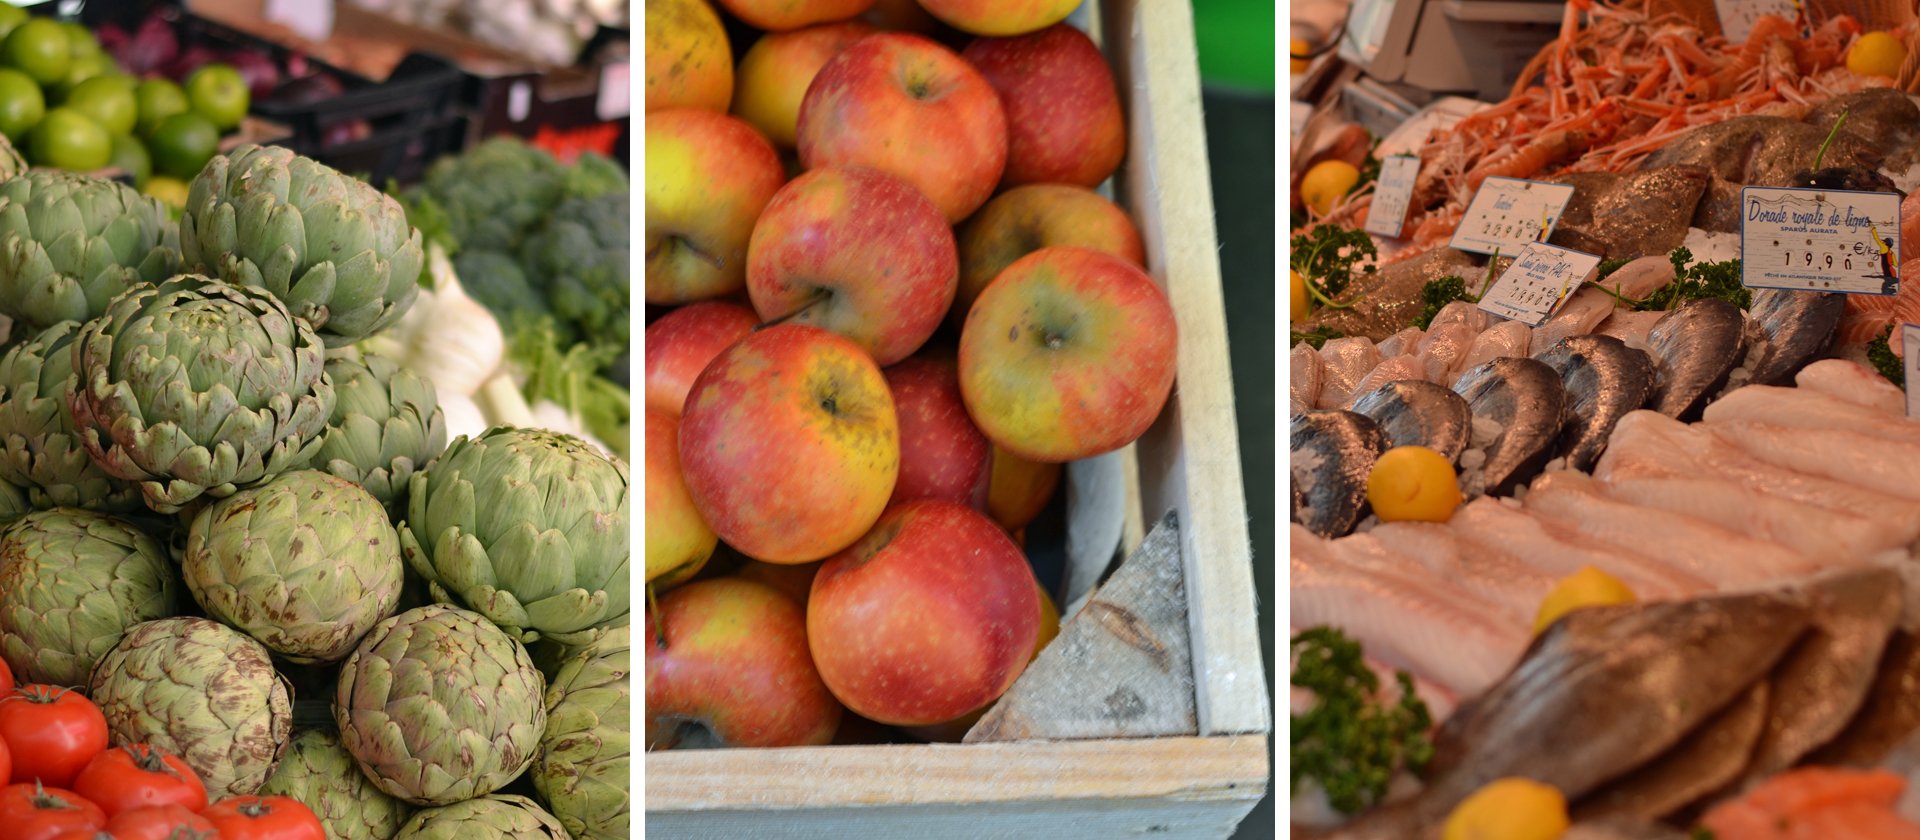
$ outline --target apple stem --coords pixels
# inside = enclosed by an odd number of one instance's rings
[[[767,321],[753,328],[755,332],[782,324],[801,315],[829,298],[832,294],[824,289],[816,292],[809,301],[792,311],[786,314]]]
[[[664,629],[663,617],[660,612],[655,587],[650,583],[645,586],[649,605],[649,610],[652,614],[657,646],[661,650],[667,650],[667,641]]]

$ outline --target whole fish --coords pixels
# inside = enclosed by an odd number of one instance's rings
[[[1373,419],[1385,433],[1389,447],[1417,445],[1437,451],[1455,463],[1468,444],[1472,413],[1464,398],[1445,387],[1423,380],[1410,379],[1388,383],[1362,395],[1354,402],[1352,410]]]
[[[1358,400],[1386,385],[1403,381],[1424,381],[1425,372],[1423,363],[1414,355],[1401,355],[1384,359],[1356,383],[1351,390],[1349,400],[1340,407],[1354,410]]]
[[[1663,819],[1735,782],[1744,770],[1766,725],[1770,684],[1762,679],[1710,720],[1686,735],[1675,747],[1648,764],[1608,784],[1579,803],[1573,814],[1581,820],[1615,817],[1629,817],[1651,820]]]
[[[1386,448],[1386,436],[1371,418],[1345,410],[1313,410],[1294,416],[1291,425],[1291,477],[1300,503],[1295,506],[1294,520],[1320,536],[1334,537],[1346,534],[1363,518],[1367,509],[1366,482],[1375,460]]]
[[[1920,685],[1920,636],[1897,630],[1888,641],[1872,686],[1861,708],[1840,734],[1808,758],[1810,764],[1865,768],[1880,766],[1897,747],[1913,738],[1920,729],[1920,703],[1915,702],[1915,691]]]
[[[1319,351],[1323,364],[1322,385],[1314,407],[1324,409],[1335,409],[1344,407],[1351,396],[1354,388],[1362,378],[1381,362],[1381,357],[1373,341],[1359,336],[1328,340]]]
[[[1357,336],[1380,341],[1407,327],[1424,307],[1419,294],[1426,284],[1450,275],[1466,277],[1475,273],[1474,261],[1466,253],[1445,247],[1387,266],[1373,273],[1358,275],[1336,300],[1345,307],[1324,307],[1301,324],[1301,331],[1325,327],[1347,336]]]
[[[1589,471],[1606,447],[1614,427],[1621,417],[1646,405],[1654,390],[1655,372],[1650,356],[1611,336],[1587,335],[1567,338],[1534,357],[1558,373],[1568,393],[1570,417],[1557,450],[1567,456],[1569,467]]]
[[[1469,370],[1454,384],[1453,390],[1465,398],[1476,421],[1488,419],[1499,426],[1499,433],[1485,449],[1485,462],[1466,492],[1505,496],[1543,470],[1567,417],[1567,393],[1557,373],[1546,364],[1529,358],[1499,358]]]
[[[1650,353],[1656,367],[1656,388],[1649,407],[1666,415],[1689,421],[1696,419],[1708,401],[1725,386],[1731,373],[1741,362],[1746,348],[1746,321],[1737,306],[1725,300],[1709,298],[1688,301],[1669,311],[1653,328],[1649,336]]]
[[[1767,347],[1760,363],[1752,371],[1750,382],[1768,385],[1784,383],[1829,348],[1846,312],[1846,294],[1767,289],[1754,291],[1750,314],[1766,334]]]
[[[1584,172],[1560,176],[1550,181],[1574,185],[1576,191],[1559,216],[1548,242],[1564,247],[1613,258],[1631,259],[1651,255],[1665,255],[1682,244],[1688,225],[1707,186],[1708,171],[1694,166],[1648,167],[1633,173]]]
[[[1300,342],[1290,352],[1290,374],[1289,381],[1291,414],[1298,414],[1314,408],[1317,403],[1324,380],[1325,368],[1324,361],[1315,348],[1304,342]]]

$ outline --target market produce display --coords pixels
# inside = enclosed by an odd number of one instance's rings
[[[1174,385],[1178,330],[1167,295],[1146,271],[1142,239],[1125,211],[1094,189],[1112,177],[1128,150],[1114,77],[1091,38],[1061,21],[1074,4],[990,4],[926,10],[981,38],[962,35],[922,12],[913,24],[868,3],[648,2],[646,435],[647,749],[798,746],[881,739],[959,741],[1059,630],[1059,613],[1026,558],[1023,531],[1052,499],[1064,464],[1127,447],[1160,416]],[[735,67],[723,21],[754,28]]]
[[[1912,26],[1871,34],[1850,17],[1814,9],[1799,21],[1764,16],[1738,43],[1641,4],[1570,3],[1559,35],[1521,75],[1510,96],[1404,145],[1419,164],[1402,237],[1364,231],[1380,187],[1379,163],[1363,130],[1331,137],[1297,174],[1292,268],[1290,562],[1295,836],[1352,838],[1903,837],[1920,835],[1920,813],[1897,807],[1910,769],[1911,644],[1905,567],[1920,557],[1920,426],[1907,417],[1897,325],[1918,320],[1911,278],[1885,295],[1756,288],[1742,282],[1743,187],[1795,187],[1895,194],[1900,207],[1898,252],[1884,243],[1872,264],[1905,267],[1920,245],[1908,239],[1920,117],[1901,58]],[[1478,191],[1498,176],[1574,187],[1545,242],[1599,257],[1599,267],[1533,326],[1480,308],[1515,256],[1454,250],[1449,241]]]
[[[441,244],[427,243],[398,199],[286,149],[242,145],[205,163],[177,220],[124,184],[37,167],[0,182],[0,241],[13,335],[0,361],[0,730],[0,834],[43,840],[71,831],[122,838],[393,838],[493,831],[496,837],[628,837],[628,465],[604,445],[545,427],[579,420],[557,407],[540,423],[527,399],[559,390],[567,376],[601,376],[603,357],[583,367],[584,349],[543,346],[510,361],[499,322],[464,293]],[[566,170],[548,160],[556,186],[527,246],[561,245],[531,269],[603,337],[626,305],[602,294],[625,267],[625,232],[607,223],[626,186],[618,167]]]

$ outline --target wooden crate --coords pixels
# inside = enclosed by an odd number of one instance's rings
[[[1130,153],[1116,189],[1144,236],[1150,273],[1167,291],[1179,322],[1179,363],[1174,395],[1161,418],[1136,446],[1138,512],[1129,511],[1130,522],[1153,522],[1173,510],[1180,524],[1198,729],[1192,736],[1105,740],[649,752],[644,759],[645,831],[653,838],[999,838],[1226,837],[1266,792],[1269,780],[1270,695],[1264,678],[1241,472],[1191,7],[1175,0],[1099,0],[1090,31],[1103,42],[1118,79],[1130,122]]]

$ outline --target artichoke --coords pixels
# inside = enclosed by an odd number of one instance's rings
[[[312,330],[267,293],[194,275],[180,275],[155,286],[140,286],[112,302],[104,316],[86,324],[74,341],[77,382],[69,399],[74,427],[93,461],[110,475],[137,483],[147,506],[160,513],[174,513],[204,494],[221,498],[309,462],[335,405],[335,392],[324,370],[325,349]]]
[[[493,795],[419,812],[395,835],[395,840],[543,840],[569,840],[568,833],[556,819],[527,798],[515,795]]]
[[[629,619],[629,480],[626,462],[603,454],[577,437],[542,430],[495,427],[475,439],[457,438],[433,466],[412,478],[407,516],[400,526],[401,549],[414,572],[428,580],[433,598],[443,603],[456,603],[477,611],[524,642],[548,637],[565,644],[583,644],[605,627],[625,625]]]
[[[0,183],[0,311],[34,332],[64,321],[86,321],[102,314],[112,299],[132,286],[161,280],[177,272],[180,262],[178,234],[161,202],[118,182],[48,169],[35,169]]]
[[[548,722],[531,775],[535,788],[574,840],[611,840],[630,836],[629,742],[631,682],[629,628],[615,628],[570,658],[561,668],[547,691]]]
[[[22,517],[34,509],[30,504],[26,495],[17,488],[9,484],[0,483],[0,526],[10,523]]]
[[[62,321],[0,356],[0,481],[24,489],[33,508],[76,507],[113,512],[126,512],[141,509],[140,495],[135,487],[110,475],[94,463],[75,434],[67,404],[75,381],[71,348],[81,325]]]
[[[391,840],[413,810],[408,805],[381,792],[358,768],[335,734],[321,730],[308,730],[294,737],[285,756],[271,777],[260,789],[259,795],[285,795],[307,805],[320,819],[330,840]]]
[[[207,619],[186,617],[157,620],[136,625],[94,668],[88,695],[102,710],[115,744],[144,743],[183,759],[203,781],[211,799],[254,794],[272,774],[288,744],[291,727],[291,695],[286,681],[276,672],[266,647],[225,625]]]
[[[76,509],[57,509],[29,514],[0,534],[0,651],[21,682],[83,688],[96,662],[119,644],[131,625],[174,615],[178,599],[171,560],[163,546],[128,523],[103,514]]]
[[[332,709],[343,743],[365,773],[384,792],[417,805],[444,805],[492,793],[517,777],[530,765],[546,722],[543,680],[524,646],[475,613],[439,604],[411,610],[379,623],[343,665]]]
[[[383,356],[364,353],[360,358],[342,357],[331,359],[325,364],[337,397],[333,414],[310,466],[360,485],[384,505],[396,506],[402,499],[412,475],[438,456],[447,444],[445,423],[433,384]]]
[[[0,181],[8,180],[28,171],[29,165],[17,148],[5,135],[0,135]]]
[[[403,572],[396,535],[383,506],[360,486],[325,473],[301,470],[282,474],[260,487],[240,492],[201,508],[189,528],[182,564],[183,577],[195,600],[213,617],[236,627],[294,663],[317,664],[342,660],[374,624],[390,615],[400,596]]]
[[[180,224],[181,249],[187,265],[202,267],[228,281],[268,290],[317,330],[329,347],[351,344],[396,322],[414,302],[424,261],[421,234],[410,225],[399,203],[365,183],[284,148],[248,144],[212,158],[192,184]]]

